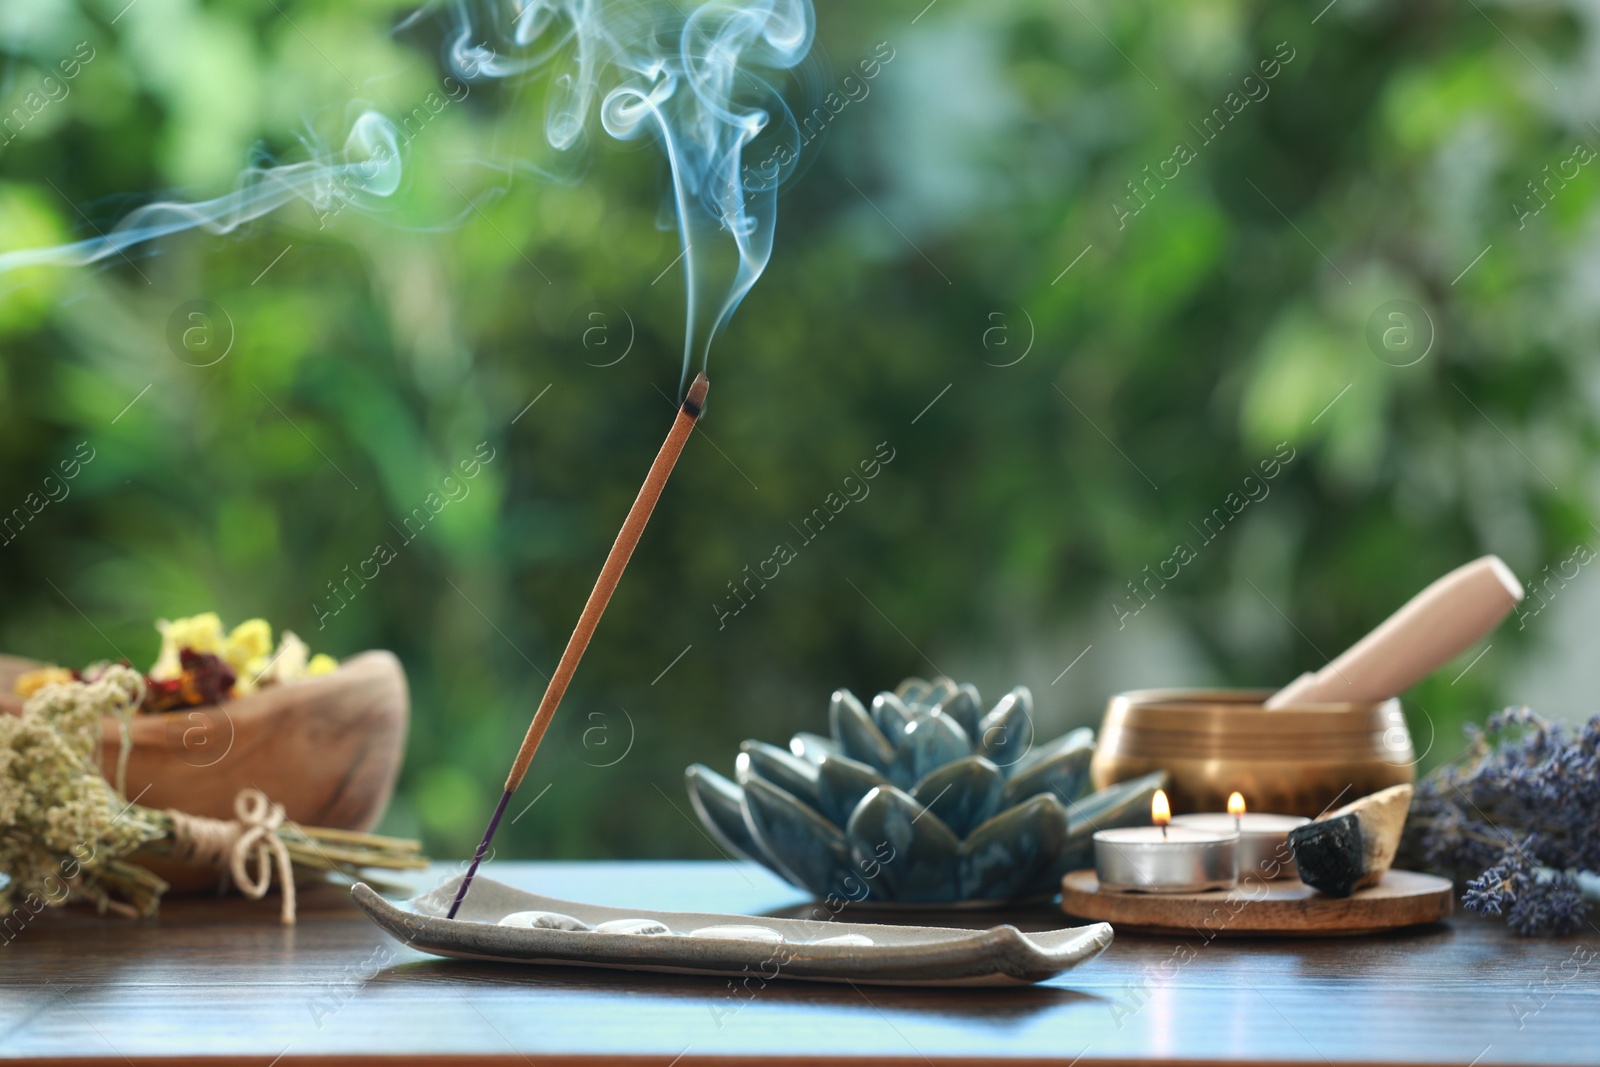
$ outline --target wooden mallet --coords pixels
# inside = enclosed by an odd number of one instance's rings
[[[1380,702],[1404,692],[1490,633],[1525,595],[1522,586],[1508,566],[1493,554],[1454,569],[1421,591],[1372,632],[1317,672],[1304,674],[1268,699],[1264,707],[1274,709],[1329,702],[1361,704]]]
[[[511,798],[522,781],[650,517],[669,476],[703,410],[710,383],[702,371],[692,382],[666,438],[656,457],[610,551],[523,740],[504,787],[504,791],[446,917],[453,919],[462,903]]]

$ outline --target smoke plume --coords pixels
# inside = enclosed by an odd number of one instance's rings
[[[595,127],[619,141],[653,138],[666,158],[686,280],[684,374],[706,361],[713,340],[761,274],[771,255],[778,189],[797,164],[801,140],[791,112],[771,78],[800,65],[811,47],[815,23],[810,0],[492,0],[453,0],[446,6],[429,5],[406,23],[437,14],[446,25],[445,64],[463,81],[546,79],[545,139],[560,153],[582,153]],[[357,118],[340,152],[312,152],[308,161],[246,169],[231,193],[207,201],[151,203],[129,213],[102,235],[59,246],[0,254],[0,273],[32,265],[85,266],[123,254],[130,248],[190,229],[225,234],[297,200],[321,212],[371,206],[401,188],[402,144],[392,119],[370,109]]]

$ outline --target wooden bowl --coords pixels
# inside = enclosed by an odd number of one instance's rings
[[[1162,768],[1170,773],[1169,795],[1174,813],[1225,811],[1229,793],[1243,793],[1250,810],[1315,817],[1340,798],[1340,804],[1393,785],[1414,782],[1416,756],[1398,700],[1369,704],[1320,704],[1269,710],[1261,706],[1272,691],[1167,689],[1134,691],[1114,696],[1107,707],[1090,774],[1096,790]]]
[[[135,716],[130,730],[132,743],[126,778],[127,796],[142,806],[232,819],[235,795],[252,785],[283,806],[290,821],[335,829],[370,830],[389,803],[403,758],[409,718],[408,686],[400,662],[388,651],[368,651],[348,659],[333,673],[286,685],[274,686],[224,704]],[[16,676],[41,664],[15,657],[0,656],[0,711],[19,712],[22,702],[12,694]],[[182,890],[216,886],[217,873],[174,867],[141,857],[141,861]],[[114,780],[120,741],[115,721],[107,718],[102,740],[101,767],[108,780]]]

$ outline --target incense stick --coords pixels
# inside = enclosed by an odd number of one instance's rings
[[[504,785],[504,790],[446,917],[454,918],[486,853],[510,799],[522,781],[650,517],[669,476],[703,410],[710,383],[703,372],[696,376],[621,528],[533,718]]]

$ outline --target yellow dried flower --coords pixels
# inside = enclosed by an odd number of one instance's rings
[[[282,633],[278,647],[264,667],[250,676],[256,686],[291,683],[305,678],[328,674],[337,669],[339,663],[334,658],[325,654],[312,655],[306,643],[293,632],[286,630]]]
[[[241,623],[228,634],[222,659],[234,670],[237,679],[234,689],[234,696],[243,696],[255,691],[262,676],[271,663],[272,643],[272,628],[264,619],[254,618]]]
[[[285,630],[281,636],[280,642],[267,671],[261,680],[263,684],[293,682],[304,675],[310,654],[309,648],[304,641],[291,631]]]
[[[16,696],[26,699],[47,685],[74,681],[73,671],[66,668],[51,666],[25,672],[18,677],[14,684],[13,691]]]
[[[253,618],[238,625],[228,635],[222,657],[243,678],[248,671],[252,676],[265,667],[272,650],[272,627],[262,618]]]
[[[158,620],[156,625],[162,636],[162,646],[155,664],[148,673],[154,680],[169,680],[180,676],[182,672],[179,656],[180,649],[188,648],[196,652],[222,655],[225,641],[223,626],[217,613],[210,612],[173,621]]]

